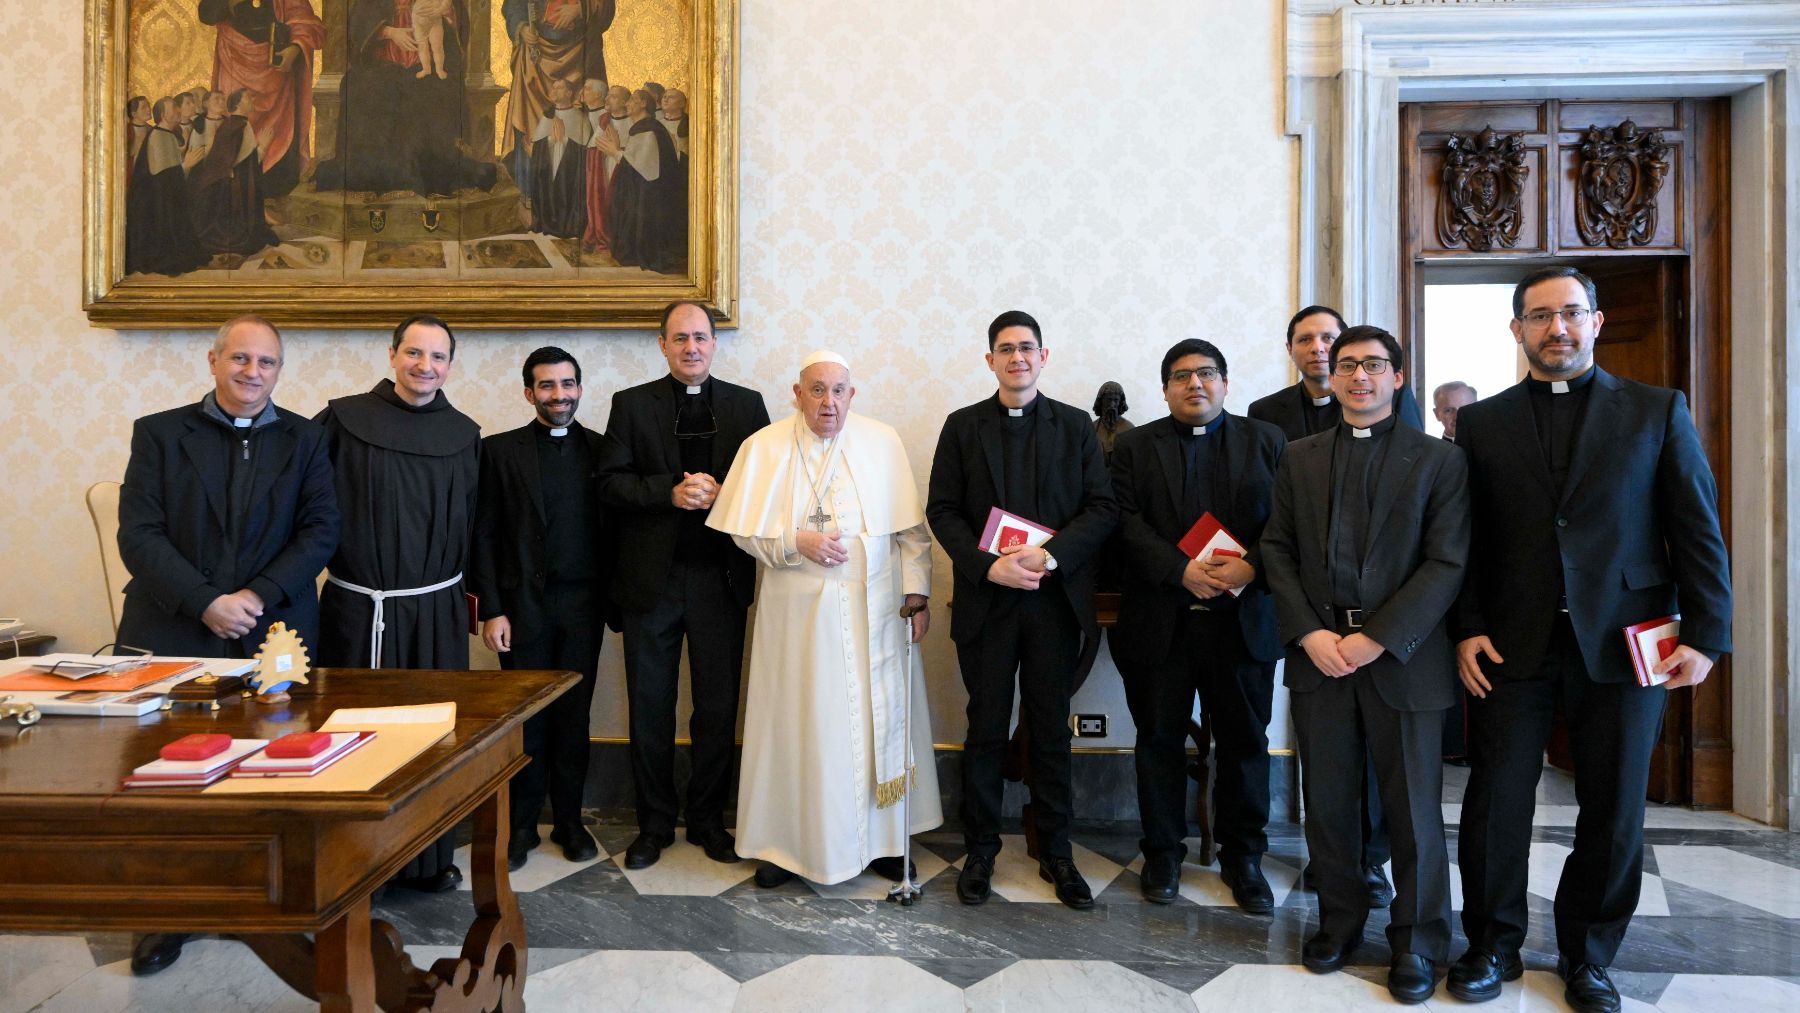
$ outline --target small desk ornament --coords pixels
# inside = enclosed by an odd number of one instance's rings
[[[274,706],[290,701],[288,690],[294,684],[308,684],[309,660],[304,643],[296,632],[286,627],[285,623],[278,621],[270,626],[267,637],[256,655],[257,667],[248,677],[249,684],[255,690],[258,703]]]

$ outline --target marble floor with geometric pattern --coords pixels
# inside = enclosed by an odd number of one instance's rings
[[[915,856],[926,893],[912,908],[885,902],[888,884],[869,875],[829,888],[798,881],[761,891],[750,881],[755,864],[718,865],[683,840],[647,871],[625,871],[621,854],[635,829],[619,820],[594,819],[601,858],[573,865],[547,842],[514,877],[532,945],[526,999],[532,1010],[838,1010],[1219,1011],[1387,1009],[1385,913],[1371,913],[1364,943],[1344,973],[1316,977],[1298,965],[1315,904],[1295,883],[1306,854],[1297,826],[1276,825],[1264,866],[1278,904],[1272,917],[1239,913],[1213,871],[1190,863],[1176,903],[1152,906],[1139,897],[1135,832],[1077,832],[1076,860],[1097,895],[1095,909],[1079,913],[1058,905],[1016,836],[1006,839],[988,904],[971,909],[954,899],[961,836],[943,832],[921,835]],[[1612,972],[1628,1010],[1705,1011],[1800,1009],[1800,837],[1727,815],[1653,806],[1648,817],[1643,901]],[[148,979],[128,975],[128,936],[0,935],[0,1011],[286,1011],[312,1008],[238,943],[206,937],[192,941],[178,964]],[[1526,948],[1527,974],[1487,1010],[1563,1010],[1550,925],[1551,895],[1573,832],[1572,793],[1566,779],[1551,771],[1541,788],[1529,879],[1533,922]],[[466,891],[432,896],[391,893],[377,901],[377,915],[399,928],[417,966],[454,953],[469,912]],[[1452,860],[1463,771],[1447,767],[1446,805]],[[1441,988],[1425,1009],[1463,1007]]]

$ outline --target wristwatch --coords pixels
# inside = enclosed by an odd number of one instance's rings
[[[1045,563],[1045,572],[1053,571],[1057,569],[1058,563],[1054,556],[1046,550],[1044,551]]]

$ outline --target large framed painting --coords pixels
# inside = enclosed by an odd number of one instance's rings
[[[385,327],[406,312],[426,308],[464,327],[634,327],[652,325],[671,298],[700,299],[730,325],[736,313],[736,0],[87,0],[84,305],[93,324],[123,327],[210,326],[235,313],[254,310],[286,324]]]

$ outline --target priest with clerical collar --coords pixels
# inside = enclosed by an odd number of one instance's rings
[[[743,443],[706,522],[756,559],[762,578],[750,659],[738,804],[738,852],[764,861],[755,882],[768,889],[800,876],[825,885],[850,879],[867,867],[897,881],[906,837],[942,824],[923,675],[907,661],[908,639],[921,640],[930,622],[928,609],[902,621],[901,604],[924,606],[931,584],[931,542],[905,448],[891,426],[853,414],[849,363],[835,352],[819,351],[804,359],[794,391],[798,413],[768,425]]]

